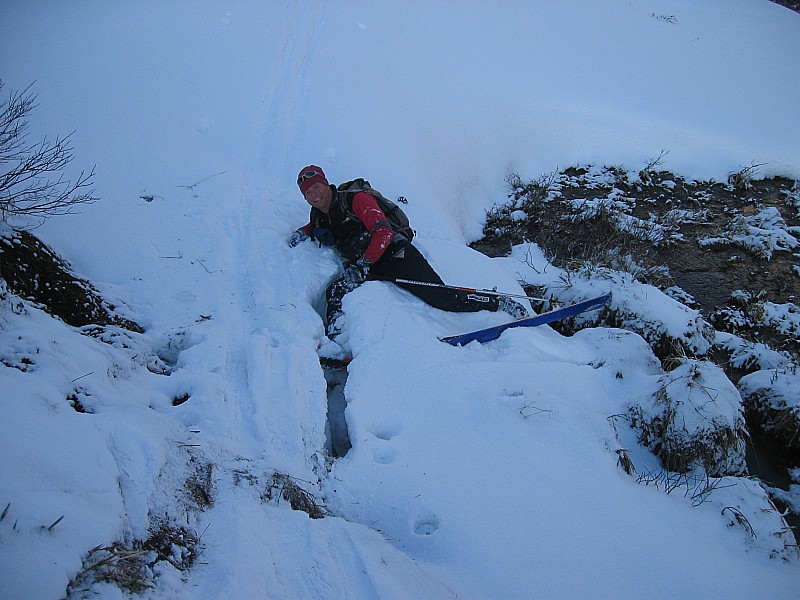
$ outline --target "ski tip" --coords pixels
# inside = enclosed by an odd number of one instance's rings
[[[470,334],[461,334],[459,335],[448,336],[442,337],[438,337],[439,341],[449,344],[453,346],[460,347],[465,345],[474,340],[475,339],[462,339]]]

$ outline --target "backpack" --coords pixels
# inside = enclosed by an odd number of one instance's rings
[[[341,184],[337,187],[337,191],[348,193],[348,201],[355,193],[362,192],[367,193],[374,197],[380,209],[386,216],[392,229],[406,237],[409,242],[413,239],[415,232],[410,226],[409,219],[403,210],[394,202],[385,197],[378,191],[374,189],[368,181],[362,178],[358,178]],[[408,202],[401,196],[397,201],[404,202]],[[352,206],[349,202],[347,206]]]

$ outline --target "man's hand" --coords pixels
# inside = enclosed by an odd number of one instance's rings
[[[343,277],[346,282],[352,284],[361,284],[366,280],[371,264],[371,262],[367,259],[362,258],[345,270]]]
[[[290,247],[294,247],[305,240],[309,239],[308,234],[301,230],[295,230],[290,237],[288,242]]]

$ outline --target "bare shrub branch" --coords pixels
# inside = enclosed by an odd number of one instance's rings
[[[291,509],[305,512],[313,519],[320,519],[325,517],[324,513],[322,509],[317,503],[313,495],[299,486],[296,479],[286,474],[275,472],[272,477],[271,481],[263,495],[263,499],[270,500],[282,498],[290,503]]]
[[[46,137],[37,143],[29,143],[27,139],[29,114],[37,107],[37,95],[31,92],[31,85],[22,92],[12,92],[6,100],[0,101],[0,219],[5,221],[12,216],[29,216],[46,217],[72,213],[77,205],[93,202],[97,200],[91,187],[94,174],[94,166],[88,173],[82,170],[76,179],[68,179],[62,171],[74,160],[71,134],[51,140]],[[0,92],[4,84],[0,79]]]

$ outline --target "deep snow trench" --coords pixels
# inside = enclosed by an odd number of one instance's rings
[[[327,412],[326,435],[326,449],[332,458],[341,458],[345,456],[352,446],[345,416],[347,402],[344,391],[347,379],[347,373],[346,369],[323,368],[327,385]]]

